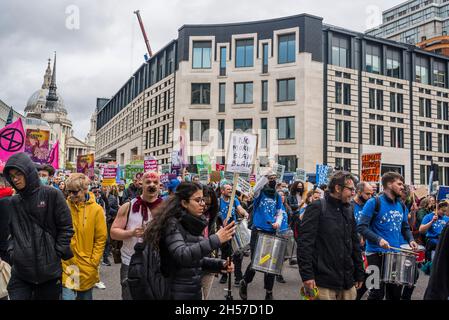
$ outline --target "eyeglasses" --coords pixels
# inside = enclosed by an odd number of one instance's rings
[[[346,188],[352,192],[353,193],[355,193],[356,189],[355,187],[349,187],[344,185],[341,187]]]
[[[70,194],[77,194],[82,190],[68,190],[66,191]]]
[[[205,198],[192,198],[188,200],[193,200],[196,201],[199,205],[201,202],[205,203]]]

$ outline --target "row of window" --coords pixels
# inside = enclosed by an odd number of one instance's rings
[[[385,58],[383,54],[382,46],[367,43],[365,47],[365,62],[363,67],[364,71],[376,74],[384,74],[383,69],[383,63],[385,63],[385,75],[390,77],[403,78],[403,66],[402,51],[388,47],[385,51]],[[414,81],[424,84],[431,84],[440,87],[446,87],[447,65],[445,61],[434,59],[432,63],[432,83],[430,77],[430,60],[428,57],[416,55],[415,60],[415,77]],[[332,51],[331,64],[350,69],[351,66],[351,60],[350,42],[349,38],[335,35],[332,40]]]
[[[384,125],[379,125],[369,124],[369,145],[385,146],[384,141]],[[390,147],[400,148],[404,148],[404,128],[400,128],[390,127]]]
[[[200,142],[209,143],[210,139],[210,120],[190,120],[190,141],[195,142]],[[295,139],[295,117],[276,117],[277,139],[280,140],[290,140]],[[233,119],[233,130],[235,131],[240,130],[244,132],[251,131],[253,128],[253,119]],[[261,148],[267,148],[267,143],[268,125],[267,118],[262,118],[260,127],[261,133]],[[218,119],[218,131],[219,135],[218,140],[218,149],[224,149],[225,129],[225,119]]]
[[[370,88],[369,91],[369,109],[375,109],[383,111],[384,109],[384,94],[383,90],[376,89]],[[403,94],[393,93],[395,92],[390,92],[390,112],[400,113],[404,113],[403,104]]]
[[[239,39],[235,41],[235,67],[237,68],[254,67],[254,56],[255,46],[253,37],[246,39]],[[212,41],[193,41],[192,56],[192,69],[210,69],[212,66]],[[295,33],[292,33],[278,36],[278,64],[292,63],[296,61],[296,38]],[[220,75],[225,75],[227,55],[227,50],[225,46],[219,48],[220,55]],[[263,58],[264,73],[268,72],[265,69],[268,65],[268,44],[264,43],[262,52]]]
[[[253,82],[236,82],[234,85],[234,104],[249,104],[253,103]],[[191,104],[210,104],[211,84],[209,83],[191,83]],[[277,102],[295,101],[295,94],[296,88],[295,79],[282,79],[277,81]],[[225,112],[224,108],[225,104],[226,88],[226,83],[219,83],[219,112]],[[261,81],[262,95],[262,110],[266,110],[268,99],[268,81]]]
[[[432,103],[430,99],[419,98],[419,116],[428,118],[432,118]],[[446,102],[437,101],[437,107],[436,112],[437,110],[436,118],[440,120],[444,120],[448,121],[449,119],[449,104]]]
[[[432,132],[428,132],[420,131],[420,150],[427,151],[432,151]],[[447,153],[449,152],[449,135],[445,134],[438,133],[438,152],[442,152]]]

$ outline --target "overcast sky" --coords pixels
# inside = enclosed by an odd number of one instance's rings
[[[165,0],[161,1],[145,0],[40,0],[36,1],[22,0],[0,0],[0,99],[22,113],[29,97],[41,87],[48,58],[53,58],[53,52],[57,50],[57,80],[58,92],[64,99],[76,136],[84,140],[89,128],[90,117],[94,109],[97,97],[111,97],[143,62],[146,49],[134,11],[139,9],[154,53],[170,41],[177,38],[177,29],[185,24],[222,23],[267,19],[306,13],[317,15],[324,18],[324,22],[357,31],[363,31],[381,23],[381,12],[404,1],[402,0],[228,0]]]

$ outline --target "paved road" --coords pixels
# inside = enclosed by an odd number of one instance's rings
[[[285,284],[275,282],[273,293],[276,300],[295,300],[299,299],[299,289],[302,285],[297,266],[291,266],[286,262],[283,269],[284,280],[286,280]],[[120,275],[119,273],[120,269],[120,265],[114,265],[110,266],[101,266],[100,275],[102,281],[106,286],[106,290],[94,289],[94,299],[99,300],[117,300],[121,299],[121,288],[119,283]],[[253,281],[248,287],[248,298],[255,300],[263,300],[265,296],[265,291],[263,287],[263,274],[258,272]],[[429,277],[425,275],[421,272],[417,285],[412,297],[413,300],[421,300],[426,289]],[[226,284],[219,284],[219,277],[215,278],[212,290],[209,299],[214,300],[224,300]],[[233,286],[233,296],[235,300],[240,300],[237,288]],[[249,262],[249,258],[245,257],[243,262],[244,266],[243,271],[246,267]]]

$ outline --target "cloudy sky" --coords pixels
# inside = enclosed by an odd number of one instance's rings
[[[40,0],[36,1],[22,0],[0,0],[0,99],[20,112],[24,110],[28,98],[41,87],[48,59],[57,51],[57,81],[58,91],[64,99],[77,137],[84,139],[89,129],[90,117],[94,109],[97,97],[111,97],[143,62],[146,49],[134,11],[140,9],[153,52],[157,51],[170,41],[177,38],[177,29],[184,24],[223,23],[267,19],[304,13],[308,13],[324,17],[324,22],[358,31],[363,31],[380,23],[382,11],[403,2],[403,0],[248,0],[144,0]]]

